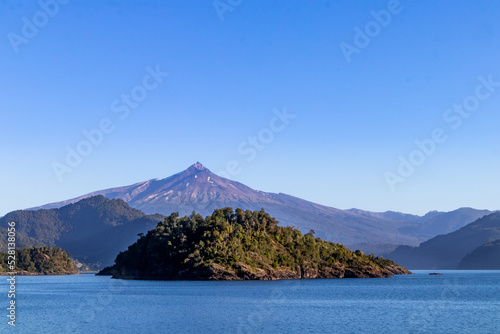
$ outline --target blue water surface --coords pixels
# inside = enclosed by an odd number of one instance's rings
[[[430,276],[428,271],[414,271],[415,275],[378,279],[336,279],[268,281],[213,282],[117,280],[93,275],[17,277],[16,328],[7,325],[7,280],[2,276],[0,284],[0,301],[3,311],[0,333],[196,333],[416,333],[500,333],[500,271],[441,271],[444,276]]]

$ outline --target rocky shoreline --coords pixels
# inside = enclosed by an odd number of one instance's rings
[[[336,267],[338,268],[325,268],[318,270],[312,267],[298,268],[294,271],[287,269],[271,268],[273,267],[263,269],[259,268],[255,269],[243,264],[239,264],[229,268],[214,263],[206,267],[187,271],[180,272],[174,276],[157,273],[150,273],[145,275],[139,273],[121,272],[110,267],[104,269],[97,274],[103,276],[110,276],[117,279],[146,280],[206,280],[223,281],[252,280],[272,280],[295,279],[316,279],[339,278],[385,278],[397,275],[409,275],[414,274],[408,270],[397,265],[393,265],[383,269],[370,266],[360,269]]]

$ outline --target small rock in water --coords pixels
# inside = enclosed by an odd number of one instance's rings
[[[445,274],[439,273],[429,273],[429,275],[443,275]]]

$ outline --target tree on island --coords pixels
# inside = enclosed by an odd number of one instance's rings
[[[15,263],[16,267],[12,271],[9,267],[8,261],[12,260],[7,252],[0,252],[0,273],[17,272],[18,275],[29,275],[36,274],[45,275],[76,274],[77,270],[75,265],[68,254],[62,248],[45,246],[43,247],[20,248],[15,251]]]
[[[315,238],[313,229],[304,236],[299,230],[292,227],[281,227],[276,220],[263,210],[257,211],[226,208],[215,210],[212,215],[205,218],[193,212],[190,216],[179,217],[179,213],[173,213],[146,234],[142,236],[124,252],[117,255],[114,266],[106,268],[99,274],[111,274],[117,278],[150,279],[212,279],[216,280],[302,278],[369,277],[387,277],[397,274],[406,274],[411,273],[389,260],[364,254],[360,251],[352,252],[343,245]]]

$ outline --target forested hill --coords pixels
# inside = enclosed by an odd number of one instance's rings
[[[123,252],[117,256],[114,266],[105,269],[99,274],[112,274],[116,278],[140,279],[189,280],[241,280],[254,279],[259,280],[301,278],[326,278],[387,277],[397,274],[410,274],[410,272],[389,260],[365,255],[359,251],[351,252],[342,245],[316,238],[313,231],[304,235],[295,228],[278,226],[278,222],[264,211],[244,211],[238,208],[235,213],[231,208],[216,209],[212,215],[205,218],[197,214],[180,218],[177,213],[172,214]]]
[[[118,252],[124,250],[137,239],[137,234],[146,232],[155,226],[160,221],[164,219],[164,215],[147,215],[139,210],[130,208],[128,204],[119,199],[111,200],[101,196],[95,196],[57,209],[29,211],[14,211],[0,219],[0,237],[2,233],[1,227],[7,227],[8,222],[16,222],[17,247],[24,247],[45,245],[65,249],[77,260],[89,266],[93,269],[100,269],[112,263]]]
[[[44,243],[34,238],[28,236],[22,232],[16,231],[16,246],[23,248],[36,247],[40,247],[45,245]],[[9,248],[7,247],[8,241],[8,229],[5,227],[0,227],[0,252],[5,252]]]
[[[17,272],[17,275],[54,275],[77,274],[77,270],[75,265],[65,251],[56,247],[45,246],[45,247],[20,248],[15,251],[15,268],[9,268],[9,261],[11,260],[8,253],[4,252],[0,252],[0,274],[5,274],[9,272]]]

